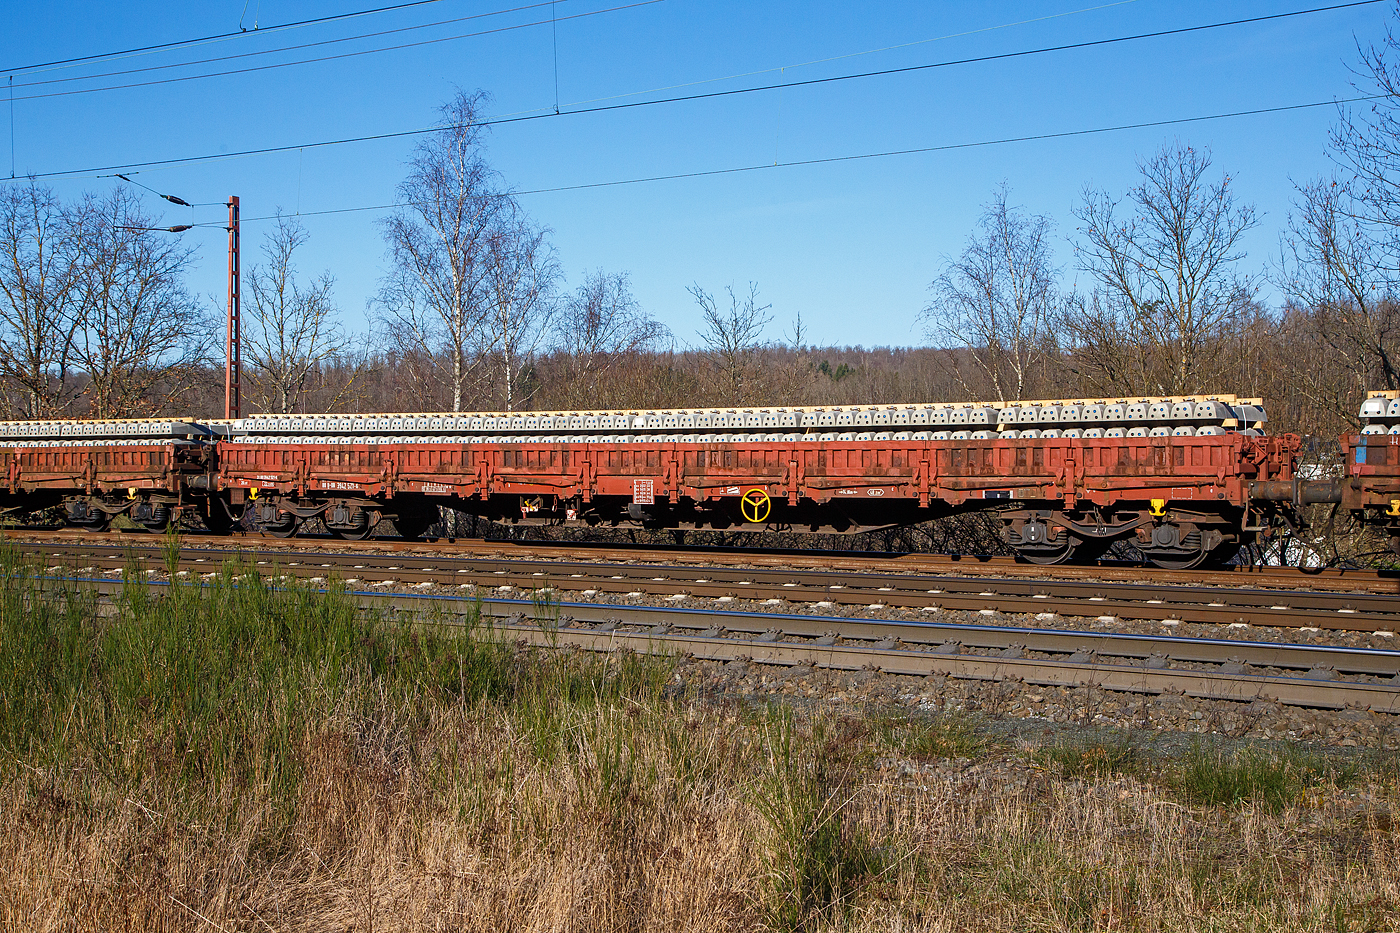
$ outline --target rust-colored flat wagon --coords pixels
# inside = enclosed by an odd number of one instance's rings
[[[1027,561],[1050,563],[1093,559],[1118,540],[1132,542],[1153,565],[1182,568],[1226,560],[1261,535],[1296,523],[1303,485],[1294,473],[1299,440],[1264,434],[1265,413],[1258,401],[1225,395],[1127,400],[1062,400],[795,408],[584,412],[321,415],[261,415],[229,422],[175,420],[0,422],[0,509],[24,513],[59,505],[74,525],[100,531],[122,514],[153,530],[190,511],[217,533],[240,527],[281,536],[314,526],[351,539],[391,533],[413,538],[453,511],[511,524],[848,533],[900,526],[961,513],[981,513],[997,525],[1006,543]]]
[[[631,443],[377,444],[223,442],[218,445],[217,491],[226,491],[233,511],[251,509],[254,523],[278,534],[293,534],[301,523],[315,517],[349,538],[367,536],[387,517],[400,533],[410,533],[435,518],[437,505],[505,522],[618,524],[632,522],[655,528],[723,528],[847,532],[904,524],[966,511],[994,510],[1008,542],[1029,560],[1054,563],[1099,553],[1115,540],[1131,539],[1157,564],[1186,567],[1227,557],[1265,528],[1282,504],[1250,499],[1252,483],[1292,481],[1298,438],[1226,434],[1200,437],[926,441],[695,443],[640,440]]]
[[[33,512],[65,504],[70,523],[93,530],[104,530],[117,515],[129,515],[133,521],[157,531],[164,528],[178,509],[187,505],[205,513],[209,504],[204,494],[213,462],[212,447],[172,439],[167,442],[146,442],[139,445],[124,445],[96,442],[72,446],[28,446],[0,447],[0,473],[4,482],[3,506],[10,511]]]

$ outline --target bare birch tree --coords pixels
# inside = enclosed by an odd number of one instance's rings
[[[518,381],[523,367],[527,365],[547,333],[554,308],[560,271],[555,253],[548,240],[548,229],[535,227],[513,207],[502,211],[489,239],[486,289],[489,309],[480,332],[483,342],[480,354],[494,357],[499,367],[501,397],[506,411],[514,411],[522,401]]]
[[[1235,202],[1228,176],[1209,181],[1210,153],[1179,144],[1167,146],[1138,166],[1143,180],[1127,192],[1128,217],[1120,216],[1119,203],[1106,193],[1088,188],[1075,214],[1082,223],[1077,247],[1081,268],[1093,277],[1101,294],[1100,310],[1129,340],[1125,347],[1139,357],[1133,368],[1144,374],[1144,384],[1131,387],[1134,392],[1153,391],[1169,395],[1188,394],[1206,389],[1224,374],[1217,338],[1233,316],[1247,308],[1256,288],[1253,281],[1236,270],[1244,255],[1240,240],[1256,223],[1254,208]],[[1084,328],[1104,324],[1070,315],[1065,323],[1082,338]]]
[[[4,379],[6,393],[15,388],[19,395],[9,407],[21,418],[42,418],[62,412],[75,394],[69,377],[76,321],[74,290],[79,278],[80,252],[76,247],[72,218],[49,189],[33,182],[9,185],[0,196],[0,379]]]
[[[928,337],[941,347],[964,347],[998,401],[1024,397],[1032,369],[1044,360],[1048,336],[1048,324],[1059,298],[1049,240],[1053,225],[1048,216],[1023,214],[1007,204],[1008,191],[1004,185],[998,188],[979,219],[978,227],[959,259],[945,263],[945,271],[930,286],[932,298],[922,315]],[[978,394],[959,367],[958,376],[966,392]]]
[[[169,237],[147,229],[153,224],[128,189],[120,188],[105,196],[86,196],[77,209],[75,227],[82,271],[76,288],[79,325],[75,336],[74,361],[86,376],[85,394],[93,418],[129,417],[161,411],[191,388],[207,353],[212,327],[183,282],[193,251]]]
[[[620,356],[653,348],[670,334],[666,327],[646,313],[632,293],[629,273],[607,273],[599,269],[586,275],[583,281],[563,303],[557,329],[559,345],[576,355],[581,373],[602,373]]]
[[[772,321],[771,304],[758,304],[758,283],[750,281],[748,293],[741,298],[730,285],[726,290],[729,300],[729,309],[723,308],[711,293],[704,291],[697,283],[687,289],[701,309],[701,325],[699,333],[702,346],[721,372],[726,385],[723,394],[725,404],[737,405],[749,403],[752,379],[751,364],[759,346],[759,340],[765,326]]]
[[[392,270],[379,291],[378,303],[388,317],[388,331],[402,353],[431,361],[435,376],[449,398],[453,411],[461,411],[468,383],[484,359],[476,352],[482,343],[481,333],[490,309],[491,236],[501,216],[511,205],[511,199],[500,190],[498,178],[483,156],[480,111],[486,96],[460,92],[442,108],[441,131],[424,139],[413,153],[407,177],[397,189],[403,207],[383,224],[383,232],[389,247]]]
[[[298,280],[294,261],[296,252],[309,238],[298,220],[278,215],[275,228],[268,232],[263,245],[264,262],[252,269],[248,277],[248,301],[244,338],[245,357],[265,410],[284,414],[295,410],[308,392],[308,382],[322,366],[341,357],[348,346],[331,293],[335,280],[327,270],[305,284]],[[356,372],[352,369],[333,385],[324,406],[332,408],[353,384]]]

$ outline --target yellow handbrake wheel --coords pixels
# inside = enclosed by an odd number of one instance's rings
[[[741,497],[740,504],[741,514],[748,523],[760,523],[766,520],[771,511],[772,503],[770,497],[762,488],[751,488]]]

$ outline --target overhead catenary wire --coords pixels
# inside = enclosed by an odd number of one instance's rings
[[[736,73],[647,89],[576,101],[572,105],[598,103],[651,93],[659,93],[723,81],[754,77],[875,54],[906,49],[935,42],[967,37],[1019,26],[1030,25],[1134,3],[1140,0],[1114,0],[1111,2],[1025,19],[976,28],[872,49],[868,49],[751,71]]]
[[[177,196],[165,193],[133,179],[122,173],[113,173],[112,175],[98,176],[100,178],[117,178],[156,195],[161,198],[178,206],[187,207],[213,206],[221,202],[189,202]]]
[[[1047,133],[1023,135],[912,148],[748,165],[605,181],[516,190],[509,192],[517,197],[729,175],[777,169],[803,167],[953,151],[1019,143],[1047,141],[1142,129],[1148,129],[1254,116],[1261,116],[1382,99],[1385,95],[1365,95],[1355,97],[1263,108],[1113,125]],[[411,206],[413,202],[393,202],[382,204],[299,212],[298,216],[309,217],[390,210]],[[281,215],[274,214],[240,219],[243,224],[277,219]],[[194,226],[217,227],[218,223],[202,223]]]
[[[1251,24],[1377,4],[1389,0],[1352,0],[1344,3],[1171,29],[944,61],[850,74],[644,101],[638,101],[598,108],[565,110],[564,114],[637,107],[688,100],[693,100],[910,73],[952,66],[1005,60],[1034,55],[1076,50]],[[370,49],[294,61],[108,86],[48,92],[21,96],[16,100],[36,100],[138,88],[260,72],[401,50],[548,24],[550,19],[455,36],[441,37],[376,49]],[[629,4],[559,18],[567,20],[654,4],[665,0],[638,0]]]
[[[555,111],[559,111],[557,51],[557,17],[553,11],[559,0],[538,0],[525,5],[402,27],[250,52],[115,71],[23,82],[11,87],[27,88],[124,76],[276,54],[412,31],[550,6],[553,38],[555,93]],[[902,43],[753,71],[733,74],[579,101],[574,104],[594,103],[773,73],[837,61],[1056,19],[1133,3],[1140,0],[1114,0],[1109,3],[999,24]]]
[[[1088,48],[1268,21],[1379,3],[1385,0],[1355,0],[1347,3],[1236,20],[1095,40],[886,69],[653,99],[562,110],[558,113],[548,110],[480,121],[481,126],[492,126],[609,112],[758,93],[782,89],[813,86],[902,74]],[[441,132],[446,128],[440,125],[406,130],[227,152],[118,163],[81,168],[29,173],[26,178],[48,178],[199,163],[409,137]],[[641,0],[642,4],[661,1]],[[1302,107],[1325,105],[1309,104]]]
[[[9,73],[33,72],[39,70],[73,66],[84,63],[114,59],[236,39],[252,35],[259,35],[339,21],[438,3],[443,0],[411,0],[388,6],[337,14],[263,27],[254,31],[240,30],[125,49],[30,64],[4,67],[0,70]]]
[[[278,54],[398,34],[480,19],[517,13],[552,5],[556,0],[538,0],[532,3],[430,22],[297,44],[215,57],[162,64],[137,68],[24,82],[14,86],[20,89],[125,76]]]
[[[502,33],[550,24],[549,18],[450,36],[438,37],[386,47],[353,51],[287,62],[282,62],[189,75],[97,87],[48,92],[19,96],[17,100],[38,100],[180,83],[215,78],[277,70],[296,66],[342,60],[389,52]],[[635,0],[626,4],[559,17],[560,22],[622,11],[662,3],[666,0]],[[1364,2],[1379,2],[1379,0],[1364,0]]]

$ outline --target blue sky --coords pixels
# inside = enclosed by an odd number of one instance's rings
[[[493,116],[550,113],[563,110],[912,66],[1307,9],[1328,3],[1057,0],[1053,2],[723,2],[568,0],[482,17],[532,0],[438,0],[407,9],[282,31],[268,26],[389,5],[393,0],[138,2],[120,4],[11,0],[0,48],[0,81],[13,76],[14,170],[22,175],[303,144],[426,127],[456,87],[488,91]],[[695,340],[695,312],[685,287],[695,282],[712,291],[756,280],[775,317],[767,336],[779,339],[799,312],[814,343],[906,346],[924,341],[916,319],[943,261],[960,251],[993,187],[1005,181],[1014,203],[1056,220],[1059,262],[1073,283],[1073,208],[1086,184],[1120,193],[1134,180],[1135,159],[1174,139],[1207,148],[1262,219],[1248,240],[1245,271],[1262,271],[1275,256],[1295,184],[1330,170],[1325,143],[1334,107],[1182,125],[521,196],[535,220],[548,226],[571,283],[589,269],[627,270],[642,304],[685,342]],[[511,186],[523,192],[656,176],[978,142],[1333,100],[1351,95],[1356,44],[1380,41],[1395,7],[1379,3],[1247,25],[881,77],[501,125],[488,138],[490,158]],[[194,202],[217,202],[238,193],[247,219],[300,211],[311,238],[299,261],[304,275],[330,270],[347,323],[360,330],[385,259],[377,212],[314,213],[391,203],[413,143],[412,137],[141,169],[135,180]],[[489,34],[317,63],[93,93],[38,96],[353,52],[486,30]],[[33,64],[239,30],[261,29],[224,41],[71,67],[21,70]],[[223,233],[206,228],[182,234],[200,250],[192,284],[203,294],[223,295]],[[42,82],[283,48],[472,16],[476,19],[212,64],[48,84]],[[150,195],[149,206],[166,223],[219,221],[222,207],[175,208]],[[44,180],[66,196],[118,183],[89,171]],[[264,222],[244,225],[245,267],[256,262]]]

